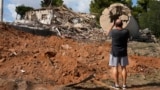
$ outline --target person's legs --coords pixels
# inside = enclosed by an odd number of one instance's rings
[[[111,87],[118,90],[120,88],[119,85],[119,77],[118,68],[119,58],[117,57],[115,57],[110,54],[109,66],[111,66],[111,71],[112,69],[111,75],[114,80],[114,85]]]
[[[121,66],[122,70],[122,75],[123,85],[126,85],[127,73],[126,66]]]
[[[122,72],[121,73],[122,75],[123,85],[126,85],[127,73],[126,66],[130,63],[128,61],[128,57],[126,55],[125,57],[121,57],[121,62],[120,63]]]
[[[115,66],[113,67],[112,68],[113,73],[112,71],[114,81],[116,86],[120,85],[119,84],[119,77],[118,70],[118,66]]]

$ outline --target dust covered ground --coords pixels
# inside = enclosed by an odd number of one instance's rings
[[[39,36],[24,32],[16,30],[10,26],[1,24],[0,27],[0,86],[0,90],[110,90],[109,86],[113,83],[110,73],[110,68],[108,65],[108,61],[111,43],[107,42],[91,42],[87,43],[75,41],[76,40],[62,38],[54,36]],[[156,57],[142,56],[138,56],[133,54],[129,54],[129,60],[130,64],[128,67],[128,78],[127,83],[129,87],[129,90],[160,90],[160,58]]]

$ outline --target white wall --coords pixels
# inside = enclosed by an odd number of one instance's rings
[[[51,24],[52,16],[53,18],[53,11],[51,10],[34,10],[36,11],[31,11],[27,12],[25,16],[25,20],[36,21],[34,20],[38,21],[43,24]],[[44,16],[45,16],[45,17],[44,18]]]

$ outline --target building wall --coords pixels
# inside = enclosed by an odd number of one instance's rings
[[[53,15],[53,11],[51,10],[46,10],[48,9],[44,10],[38,10],[30,11],[26,13],[25,18],[27,20],[33,21],[37,21],[43,24],[51,24],[51,22]]]

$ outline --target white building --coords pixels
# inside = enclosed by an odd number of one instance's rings
[[[53,15],[53,10],[51,9],[39,9],[31,11],[30,11],[25,14],[25,18],[23,19],[27,20],[32,21],[37,21],[43,24],[51,24],[51,22]]]

